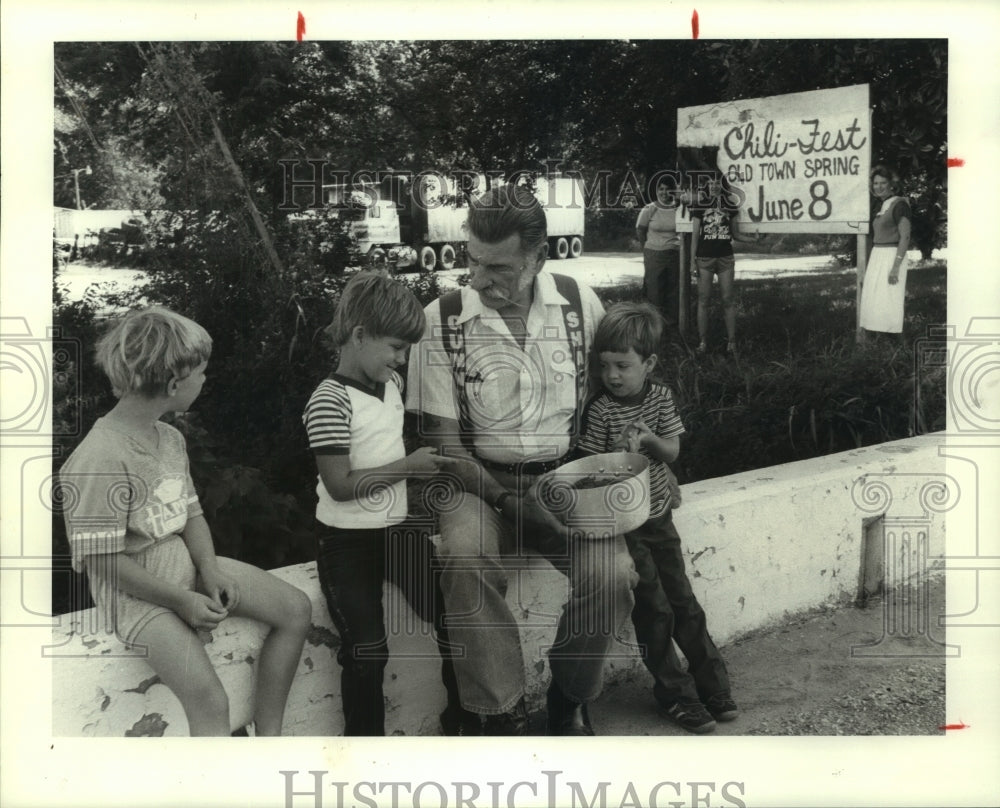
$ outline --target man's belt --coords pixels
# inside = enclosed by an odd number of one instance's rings
[[[517,461],[506,463],[491,460],[477,456],[477,460],[486,468],[490,470],[501,471],[511,475],[528,475],[537,476],[553,470],[566,463],[566,455],[549,461]]]

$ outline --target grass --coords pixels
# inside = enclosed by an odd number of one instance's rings
[[[737,283],[737,330],[739,353],[735,359],[724,354],[725,338],[718,292],[714,291],[710,310],[709,355],[697,358],[690,349],[698,340],[692,332],[682,340],[662,345],[660,373],[675,393],[676,402],[687,432],[675,470],[681,482],[690,482],[881,443],[945,428],[944,368],[918,367],[921,351],[914,349],[917,340],[927,335],[929,326],[945,323],[947,274],[944,262],[928,262],[909,272],[904,339],[879,334],[860,347],[855,344],[855,282],[852,274],[830,273]],[[639,285],[597,289],[605,303],[641,298]]]

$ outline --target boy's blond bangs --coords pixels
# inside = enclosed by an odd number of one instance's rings
[[[132,393],[151,397],[165,393],[167,384],[173,378],[183,378],[211,356],[212,340],[207,331],[196,322],[166,308],[152,307],[130,312],[114,323],[99,341],[95,359],[110,381],[115,395],[119,398]]]

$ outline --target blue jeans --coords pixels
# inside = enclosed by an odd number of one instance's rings
[[[442,540],[438,552],[443,567],[441,585],[444,596],[449,639],[457,650],[454,664],[463,708],[486,716],[509,712],[525,693],[525,669],[518,627],[506,601],[507,575],[504,559],[512,567],[523,566],[526,548],[538,551],[569,578],[570,594],[562,613],[554,643],[548,653],[553,680],[567,698],[584,704],[600,694],[606,657],[632,612],[635,571],[622,536],[611,541],[575,540],[553,535],[524,534],[518,542],[517,530],[477,496],[462,492],[439,515]]]
[[[706,615],[693,592],[686,574],[680,539],[668,510],[662,516],[653,518],[625,537],[639,576],[632,619],[644,663],[655,679],[654,695],[659,702],[668,706],[680,698],[705,699],[730,688],[726,666],[707,629]],[[688,671],[683,669],[674,648],[675,640],[688,662]]]
[[[442,659],[442,678],[450,703],[458,703],[457,689],[445,628],[439,625],[443,610],[443,601],[433,573],[433,549],[427,530],[403,524],[381,529],[341,529],[317,523],[317,567],[319,579],[332,620],[341,637],[337,657],[342,668],[341,693],[346,736],[380,736],[385,734],[383,685],[384,671],[389,657],[383,606],[383,582],[388,581],[396,585],[419,618],[437,627],[436,636]]]

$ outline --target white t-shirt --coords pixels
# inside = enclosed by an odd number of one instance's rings
[[[309,439],[310,447],[315,454],[348,454],[352,470],[380,467],[404,457],[403,427],[404,409],[401,394],[403,379],[394,373],[391,381],[372,390],[351,379],[333,374],[318,385],[307,403],[303,416]],[[403,522],[407,515],[406,476],[400,473],[398,480],[385,487],[378,487],[362,498],[342,502],[333,500],[320,477],[317,486],[318,500],[316,518],[324,524],[341,528],[379,528]]]

